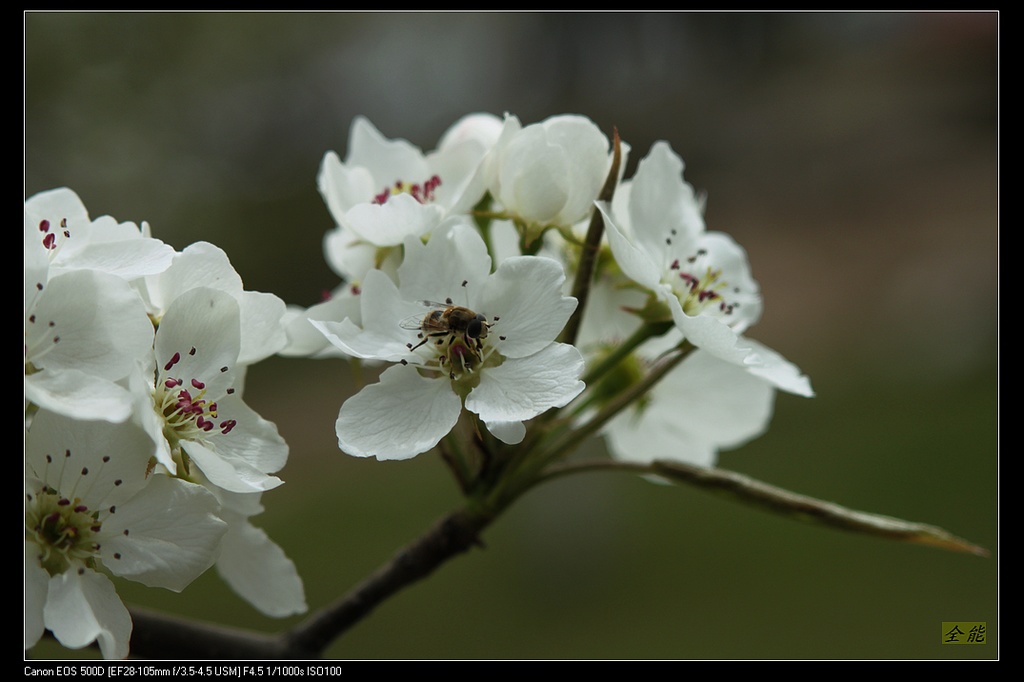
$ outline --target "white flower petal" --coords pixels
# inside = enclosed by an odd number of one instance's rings
[[[293,563],[279,546],[272,541],[263,530],[253,526],[245,519],[233,519],[221,543],[221,554],[216,564],[218,572],[233,590],[265,614],[272,617],[283,617],[305,612],[307,608],[303,585]]]
[[[231,264],[228,256],[222,249],[211,243],[202,241],[191,244],[174,257],[174,261],[168,271],[151,280],[159,283],[159,292],[154,292],[151,284],[151,296],[160,296],[154,300],[164,309],[180,295],[200,284],[206,287],[230,293],[240,292],[244,287],[240,276]]]
[[[115,276],[100,272],[78,270],[50,278],[31,311],[33,315],[26,323],[26,359],[37,367],[52,370],[71,368],[111,380],[121,379],[129,373],[136,363],[151,353],[153,341],[153,328],[141,299],[128,283]]]
[[[374,270],[368,272],[359,298],[363,328],[359,328],[350,318],[339,321],[309,319],[312,326],[319,331],[334,345],[346,353],[355,357],[375,359],[397,362],[409,357],[408,343],[415,341],[415,335],[399,326],[401,321],[415,315],[425,315],[428,311],[421,304],[402,300],[393,282],[382,272]]]
[[[51,271],[57,273],[80,269],[98,270],[129,280],[163,271],[170,265],[174,252],[172,247],[150,237],[145,222],[142,229],[132,223],[119,223],[108,215],[91,222],[83,204],[74,192],[66,187],[37,194],[25,201],[25,228],[32,226],[34,233],[26,230],[26,262],[36,263],[37,254],[29,255],[33,251],[47,253],[47,261],[52,258]],[[58,239],[44,247],[43,239],[48,233]],[[49,225],[49,230],[42,231],[43,220]]]
[[[754,375],[759,377],[782,390],[805,397],[813,397],[814,393],[808,377],[801,372],[799,368],[788,361],[775,351],[753,340],[745,339],[746,343],[750,344],[760,360],[759,364],[748,366],[747,371]]]
[[[218,449],[214,450],[201,443],[190,441],[182,444],[189,456],[211,482],[232,492],[253,493],[272,489],[284,483],[278,478],[268,474],[259,466],[252,463],[247,457],[250,453],[244,450],[228,452],[222,443],[218,443]]]
[[[358,296],[350,294],[346,287],[345,292],[337,294],[329,300],[306,308],[295,306],[289,306],[282,320],[287,336],[287,343],[278,353],[287,357],[337,357],[343,354],[326,339],[324,333],[311,323],[309,319],[341,321],[351,317],[360,318],[359,306],[360,302]]]
[[[655,290],[659,287],[663,257],[634,242],[632,236],[628,234],[612,215],[606,202],[597,202],[597,207],[601,212],[604,219],[606,234],[617,264],[625,275],[647,289]]]
[[[232,395],[225,396],[218,401],[218,412],[221,417],[234,419],[236,423],[230,432],[211,440],[216,446],[216,450],[224,456],[234,459],[244,460],[263,472],[276,472],[285,466],[288,454],[288,445],[280,435],[275,424],[263,418],[245,403],[236,393]]]
[[[674,380],[663,382],[657,387],[656,404],[652,405],[652,417],[659,417],[666,421],[687,421],[690,433],[699,433],[703,439],[725,449],[735,448],[764,432],[773,412],[774,392],[772,387],[743,368],[723,362],[704,352],[696,352],[676,368]]]
[[[482,294],[479,312],[500,318],[495,322],[490,341],[505,357],[526,357],[544,348],[556,338],[577,306],[577,299],[562,295],[562,287],[565,277],[561,264],[552,259],[534,256],[521,256],[505,259],[487,281]]]
[[[348,168],[334,151],[329,151],[324,156],[317,178],[318,189],[336,223],[340,226],[344,224],[344,217],[349,208],[359,203],[370,201],[382,188],[375,187],[373,177],[367,168],[360,167]]]
[[[672,150],[667,142],[659,141],[653,145],[649,154],[639,162],[636,173],[632,179],[629,197],[628,215],[632,226],[670,226],[677,230],[676,237],[680,239],[695,239],[705,231],[705,227],[701,207],[697,200],[692,187],[682,179],[684,163]],[[665,235],[646,234],[646,239],[663,240]],[[637,237],[643,239],[645,234],[638,232]]]
[[[25,541],[25,616],[24,649],[27,650],[35,645],[42,636],[45,629],[44,615],[44,607],[47,597],[49,581],[49,576],[46,570],[42,568],[37,557],[39,550],[38,546],[31,542]]]
[[[703,467],[712,467],[716,465],[718,452],[714,444],[701,438],[699,434],[677,431],[672,423],[655,423],[628,409],[614,418],[604,432],[608,448],[615,459],[629,462],[648,463],[655,460],[676,461]],[[664,482],[659,477],[651,477],[652,482]]]
[[[654,386],[647,401],[642,407],[632,406],[611,421],[605,431],[610,449],[616,458],[631,461],[671,460],[702,466],[714,466],[718,450],[738,447],[764,432],[771,417],[775,393],[773,387],[742,367],[722,361],[703,351],[696,351]]]
[[[381,374],[379,383],[366,387],[345,402],[340,411],[336,429],[341,449],[351,455],[363,457],[374,456],[380,460],[411,458],[434,447],[454,426],[461,412],[461,401],[453,391],[447,378],[433,379],[424,378],[411,366],[394,365]]]
[[[111,535],[103,543],[101,550],[105,565],[115,574],[152,587],[161,587],[179,592],[214,563],[219,542],[228,526],[216,515],[220,507],[215,497],[201,486],[163,475],[151,475],[147,485],[140,493],[117,508],[117,513],[110,515],[103,525],[104,532]]]
[[[274,295],[243,290],[243,283],[223,249],[206,242],[196,242],[175,256],[173,263],[165,272],[146,280],[146,292],[153,314],[159,319],[173,302],[186,292],[199,286],[220,291],[233,297],[239,305],[241,330],[240,362],[250,364],[272,355],[285,345],[286,338],[281,319],[285,312],[284,302]]]
[[[74,191],[67,187],[63,187],[38,193],[25,201],[25,212],[35,218],[37,222],[43,219],[63,218],[73,223],[89,220],[88,213],[82,201]]]
[[[241,334],[241,343],[238,360],[240,364],[253,364],[270,356],[281,350],[288,341],[283,321],[286,310],[283,300],[272,294],[260,292],[242,291],[239,295]]]
[[[434,204],[422,204],[408,193],[400,193],[390,197],[385,203],[381,204],[367,202],[355,205],[345,215],[346,226],[367,242],[379,247],[400,246],[407,237],[420,237],[431,232],[444,218],[444,209]]]
[[[760,318],[763,308],[763,301],[759,290],[759,286],[752,276],[746,251],[727,234],[719,232],[707,232],[698,239],[695,248],[704,252],[706,260],[720,271],[719,280],[725,284],[725,298],[732,306],[731,313],[720,318],[734,330],[741,333],[756,323]]]
[[[136,398],[136,404],[132,417],[132,422],[142,428],[152,441],[151,456],[172,475],[177,474],[177,466],[173,458],[169,444],[163,430],[165,423],[163,415],[156,413],[153,395],[153,370],[151,366],[147,372],[140,371],[133,374],[129,379],[129,384]]]
[[[561,215],[562,224],[571,224],[587,216],[592,209],[593,203],[605,181],[611,164],[610,147],[608,139],[590,119],[577,115],[560,115],[549,118],[542,123],[546,129],[549,142],[562,148],[573,167],[571,192]],[[625,167],[625,158],[621,163]]]
[[[91,509],[102,509],[125,502],[139,491],[145,484],[149,457],[152,451],[152,442],[147,433],[130,421],[116,425],[105,421],[84,421],[41,409],[35,416],[26,438],[25,455],[26,470],[40,481],[70,497],[72,493]]]
[[[471,114],[462,118],[446,131],[439,142],[437,151],[427,156],[428,163],[443,181],[436,191],[437,201],[448,208],[449,214],[469,212],[486,193],[483,169],[483,160],[487,152],[494,147],[502,128],[502,120],[492,114]]]
[[[398,180],[409,182],[421,182],[427,179],[429,171],[421,150],[404,139],[387,139],[364,116],[357,116],[351,125],[346,164],[350,167],[362,167],[367,168],[380,186],[375,188],[374,194],[392,186]],[[367,197],[362,201],[368,201],[373,197]]]
[[[634,333],[640,325],[640,318],[627,310],[642,308],[648,296],[634,287],[623,288],[615,285],[616,280],[602,276],[592,283],[587,301],[587,308],[582,317],[582,324],[575,345],[586,353],[603,345],[620,343]],[[682,338],[677,338],[669,347],[676,345]]]
[[[66,258],[54,264],[54,270],[59,272],[80,269],[88,269],[100,271],[117,276],[129,281],[162,272],[170,266],[174,253],[173,248],[155,239],[142,237],[124,241],[90,244],[76,251],[73,258]]]
[[[581,392],[585,386],[579,378],[584,366],[583,358],[577,349],[571,345],[555,343],[528,357],[508,359],[498,367],[489,367],[484,370],[480,383],[466,398],[466,408],[480,416],[486,423],[524,421],[532,418],[551,408],[564,406]]]
[[[58,372],[45,371],[25,377],[25,398],[40,407],[78,419],[87,420],[104,420],[112,422],[122,422],[131,415],[134,398],[130,392],[116,383],[73,369],[65,369]]]
[[[676,297],[669,297],[668,303],[677,327],[682,331],[686,339],[695,346],[727,362],[738,365],[757,365],[759,361],[748,339],[743,338],[735,331],[715,317],[705,315],[689,316],[684,313]]]
[[[494,422],[486,422],[486,426],[489,432],[504,443],[512,445],[520,443],[525,437],[526,430],[524,422],[518,421],[496,421]]]
[[[438,144],[438,150],[442,151],[471,140],[486,150],[493,148],[502,132],[503,120],[499,117],[489,113],[475,113],[463,116],[444,132]]]
[[[564,225],[568,226],[581,220],[591,211],[610,164],[608,140],[592,122],[581,116],[557,116],[522,129],[515,117],[508,117],[491,153],[485,163],[485,173],[491,192],[506,209],[528,223]]]
[[[571,193],[570,166],[563,149],[547,144],[542,130],[529,125],[505,150],[501,172],[499,179],[500,185],[499,200],[518,216],[528,221],[543,224],[555,222],[568,202]]]
[[[371,331],[365,331],[347,318],[339,322],[318,320],[310,318],[309,323],[313,329],[317,331],[333,346],[345,355],[358,358],[386,360],[396,362],[408,355],[408,347],[396,339],[381,336]]]
[[[446,229],[434,233],[425,245],[419,240],[407,239],[405,246],[405,260],[398,270],[400,296],[407,301],[428,300],[443,302],[448,298],[452,298],[453,304],[473,309],[477,305],[479,293],[490,272],[491,260],[486,247],[478,231],[459,217],[446,222]]]
[[[111,582],[106,576],[86,568],[80,571],[70,570],[50,578],[48,596],[44,611],[45,624],[61,644],[69,648],[78,649],[97,641],[105,659],[123,659],[127,657],[132,626],[130,615],[118,596]]]
[[[240,312],[237,300],[224,292],[204,287],[200,287],[183,292],[170,304],[156,334],[155,355],[158,365],[163,366],[177,354],[179,360],[167,371],[176,377],[198,378],[205,384],[210,397],[220,397],[233,381],[232,373],[221,371],[225,367],[232,368],[236,365],[241,344]]]

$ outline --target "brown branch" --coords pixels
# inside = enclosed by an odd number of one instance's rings
[[[130,610],[133,626],[130,645],[131,657],[158,659],[185,660],[246,660],[304,658],[300,655],[289,655],[285,638],[281,635],[267,634],[222,626],[143,609],[133,606]]]
[[[335,603],[318,611],[290,630],[272,635],[200,622],[135,608],[130,609],[134,625],[130,645],[131,655],[146,658],[211,660],[236,659],[298,659],[319,658],[330,644],[384,601],[402,589],[426,577],[446,561],[476,546],[483,546],[478,535],[494,518],[487,515],[459,509],[442,518],[424,534],[396,553],[394,557]]]
[[[483,546],[478,535],[493,520],[489,516],[458,510],[439,520],[429,531],[401,550],[387,563],[340,600],[312,615],[288,633],[292,648],[319,656],[330,643],[364,617],[386,599],[405,587],[428,576],[445,561],[476,546]]]

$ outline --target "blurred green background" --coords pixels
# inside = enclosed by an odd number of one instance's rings
[[[307,306],[338,282],[323,260],[321,242],[333,223],[315,188],[316,172],[327,149],[343,155],[352,118],[363,113],[384,133],[432,149],[447,126],[469,111],[514,112],[526,124],[560,113],[582,113],[632,144],[629,173],[655,140],[667,139],[687,163],[686,178],[708,194],[708,228],[730,232],[747,250],[766,302],[764,319],[749,333],[799,365],[812,378],[817,398],[779,397],[768,434],[720,459],[720,465],[792,490],[860,509],[938,525],[993,550],[988,559],[846,534],[760,513],[694,489],[659,486],[624,475],[588,474],[539,487],[485,533],[486,549],[461,556],[386,603],[329,648],[329,657],[365,659],[795,659],[989,659],[998,657],[998,14],[990,13],[465,14],[461,13],[31,13],[25,15],[25,195],[64,185],[76,190],[91,213],[151,224],[154,234],[177,248],[205,239],[225,248],[249,289],[275,293],[288,302]],[[275,358],[250,369],[246,394],[248,403],[277,426],[292,448],[283,486],[263,496],[267,512],[255,519],[296,561],[314,610],[338,597],[460,501],[436,455],[395,463],[355,460],[337,451],[333,421],[352,384],[346,363]],[[126,601],[222,623],[273,631],[298,621],[266,619],[229,591],[211,571],[179,595],[118,582]],[[941,621],[988,621],[988,645],[940,646]],[[38,657],[92,655],[43,643],[33,653]]]

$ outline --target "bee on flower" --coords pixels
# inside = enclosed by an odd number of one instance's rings
[[[396,363],[383,372],[378,383],[365,388],[342,405],[336,425],[340,448],[351,455],[404,460],[431,449],[453,428],[464,408],[480,418],[492,434],[505,443],[519,443],[525,435],[524,422],[553,407],[562,407],[582,391],[583,358],[574,347],[554,341],[576,306],[576,299],[562,295],[563,269],[556,260],[530,256],[507,258],[491,273],[491,259],[477,230],[460,220],[434,236],[425,244],[417,239],[406,239],[404,260],[398,271],[398,285],[378,270],[369,271],[361,293],[362,327],[347,319],[341,322],[311,321],[330,342],[352,356]],[[431,309],[424,309],[423,301],[447,301]]]

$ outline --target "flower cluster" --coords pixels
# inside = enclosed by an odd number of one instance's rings
[[[353,456],[406,459],[440,445],[450,463],[454,457],[444,441],[464,415],[485,459],[528,438],[528,422],[554,409],[582,433],[601,430],[614,457],[633,461],[674,460],[712,467],[720,449],[734,447],[762,433],[768,424],[776,390],[812,396],[809,380],[778,354],[741,335],[761,316],[761,298],[744,251],[726,234],[705,229],[703,203],[682,177],[683,163],[664,141],[654,145],[631,179],[621,180],[627,144],[610,141],[589,118],[564,114],[524,127],[516,117],[475,114],[459,120],[442,137],[436,151],[425,154],[405,140],[388,140],[362,117],[353,122],[345,161],[332,151],[323,160],[317,184],[337,227],[324,239],[327,260],[343,280],[332,298],[307,310],[291,309],[287,355],[345,355],[372,364],[391,363],[378,380],[343,403],[336,425],[340,448]],[[589,294],[581,311],[574,291]],[[582,265],[588,251],[596,254],[589,267]],[[672,356],[671,372],[657,370]],[[499,441],[492,448],[482,429]]]
[[[58,189],[34,195],[25,202],[25,482],[26,648],[33,646],[47,628],[64,645],[75,649],[97,641],[105,658],[127,657],[132,622],[107,573],[179,592],[212,565],[238,593],[267,615],[285,616],[306,610],[302,584],[290,559],[248,519],[260,511],[260,494],[282,483],[274,474],[284,466],[289,450],[274,425],[245,405],[239,391],[246,367],[279,351],[285,345],[284,303],[275,296],[247,291],[222,250],[199,242],[179,252],[151,236],[148,224],[120,223],[108,216],[93,220],[72,190]]]
[[[92,221],[75,193],[63,188],[33,196],[25,202],[26,649],[48,631],[69,648],[97,642],[105,657],[126,657],[132,622],[107,574],[179,591],[212,565],[240,596],[270,616],[286,616],[306,610],[303,588],[292,561],[249,519],[262,511],[261,495],[276,487],[289,450],[274,426],[246,405],[240,393],[247,367],[269,356],[345,357],[380,371],[378,379],[343,401],[334,427],[341,450],[353,456],[404,460],[438,448],[480,518],[491,518],[540,480],[593,465],[655,476],[669,461],[712,468],[720,450],[736,447],[766,430],[777,391],[813,396],[809,381],[793,364],[745,335],[762,314],[762,300],[744,251],[729,235],[706,229],[703,201],[683,179],[683,162],[664,141],[655,144],[630,178],[623,178],[629,147],[582,116],[567,115],[524,126],[516,117],[473,114],[455,123],[429,154],[402,140],[388,140],[362,117],[352,123],[346,158],[327,152],[316,182],[336,226],[324,239],[326,259],[342,280],[330,298],[309,308],[289,307],[273,295],[247,291],[222,250],[201,242],[177,252],[141,227],[105,216]],[[566,459],[590,435],[602,435],[612,458]]]

